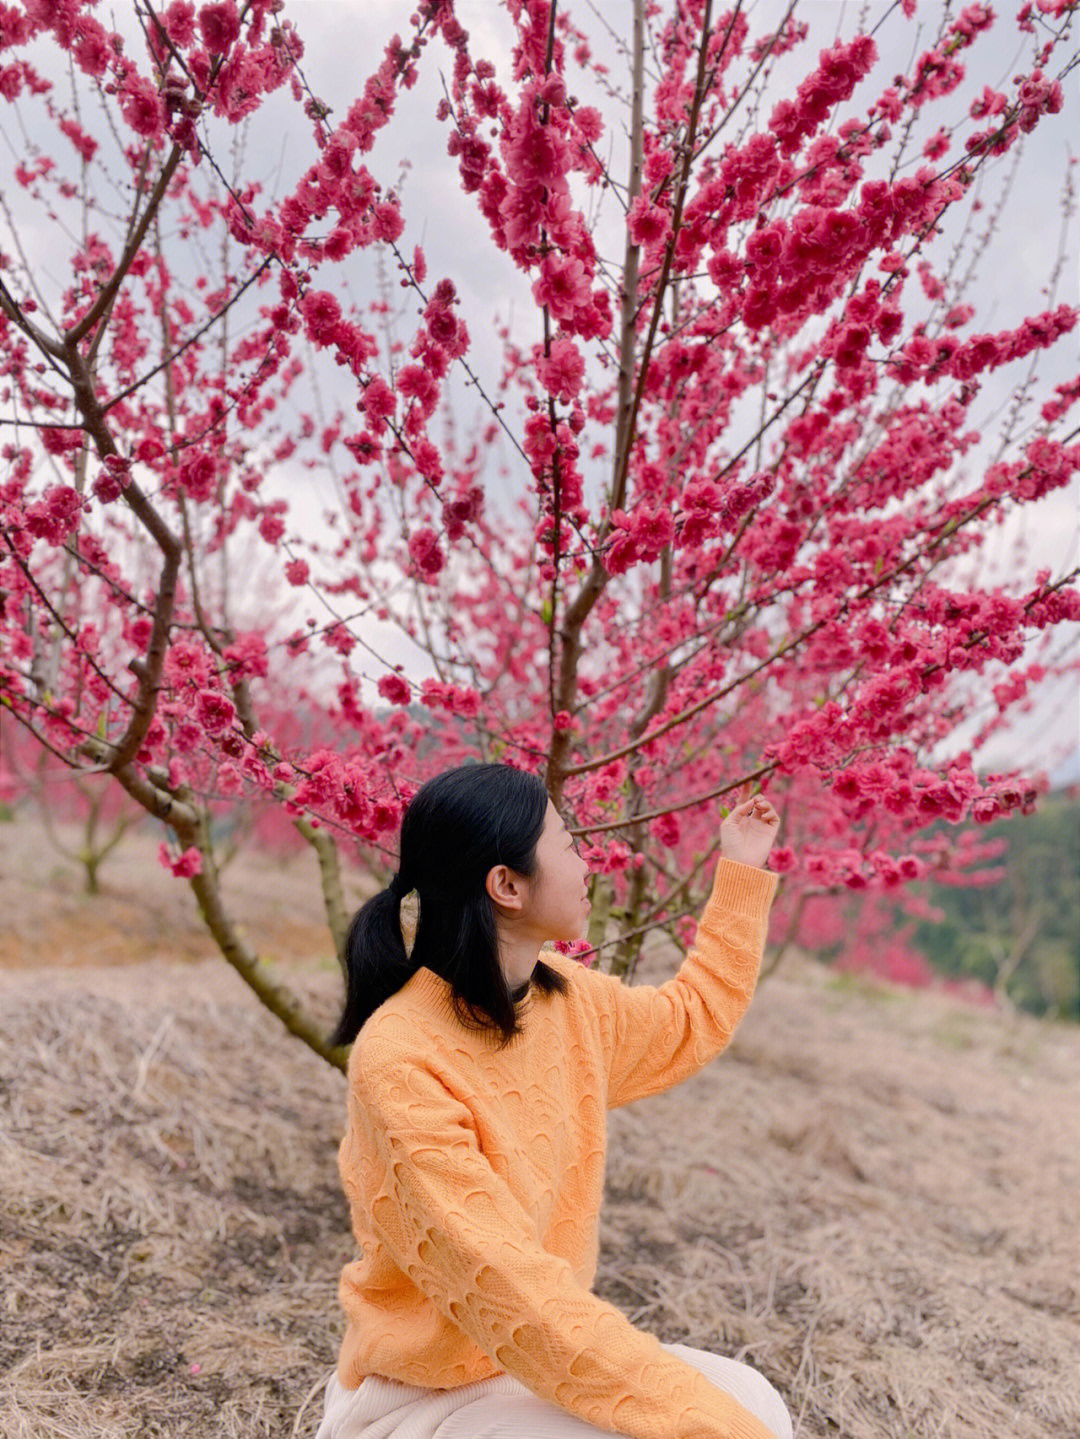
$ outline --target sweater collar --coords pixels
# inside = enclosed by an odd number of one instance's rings
[[[421,999],[433,1001],[452,1011],[452,991],[449,982],[424,965],[415,971],[408,984]],[[516,1004],[521,1002],[530,994],[532,987],[531,980],[511,992],[511,997]]]

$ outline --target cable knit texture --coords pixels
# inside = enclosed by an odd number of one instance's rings
[[[347,1126],[338,1161],[362,1258],[345,1266],[339,1286],[348,1325],[338,1364],[339,1382],[354,1389],[368,1373],[428,1388],[453,1388],[503,1373],[593,1426],[643,1439],[771,1439],[758,1419],[590,1290],[595,1276],[606,1151],[606,1110],[671,1088],[699,1070],[725,1047],[749,1003],[756,983],[777,876],[721,857],[693,946],[675,977],[659,986],[628,985],[554,952],[542,957],[570,981],[566,996],[531,990],[523,1005],[524,1032],[500,1052],[490,1033],[469,1030],[454,1016],[449,983],[423,967],[364,1024],[350,1052]]]

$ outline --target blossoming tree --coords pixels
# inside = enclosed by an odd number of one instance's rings
[[[0,351],[5,416],[0,490],[0,702],[4,720],[71,769],[104,774],[168,828],[162,856],[189,885],[223,954],[291,1030],[334,1063],[343,1062],[232,922],[210,821],[220,805],[255,798],[286,813],[315,848],[328,920],[339,954],[346,920],[338,858],[343,843],[381,874],[405,802],[428,773],[468,757],[497,758],[544,773],[551,797],[571,815],[593,861],[593,943],[617,972],[631,971],[642,936],[659,924],[686,938],[715,847],[717,801],[761,785],[787,810],[787,839],[771,862],[787,873],[779,922],[796,939],[807,898],[859,888],[867,899],[982,856],[919,836],[937,819],[979,821],[1032,805],[1032,776],[982,773],[979,749],[1045,679],[1071,665],[1076,575],[1021,560],[1009,585],[982,583],[974,563],[992,526],[1073,482],[1080,375],[1029,403],[1016,403],[996,455],[983,460],[973,406],[999,370],[1034,400],[1038,357],[1059,351],[1078,311],[1064,302],[993,333],[975,330],[969,260],[996,241],[977,196],[987,181],[1004,186],[1024,136],[1058,120],[1070,47],[1072,0],[1038,0],[1001,23],[988,6],[934,10],[937,34],[901,75],[881,85],[871,34],[805,56],[808,31],[793,2],[769,33],[755,34],[741,4],[632,2],[625,94],[610,80],[578,5],[509,0],[510,66],[478,54],[453,0],[421,0],[359,93],[332,107],[310,89],[302,39],[279,0],[135,2],[138,35],[114,35],[85,0],[0,4],[0,92],[29,141],[4,184]],[[430,64],[433,44],[452,56],[452,73],[431,119],[493,254],[512,266],[532,300],[534,334],[502,330],[499,377],[481,374],[453,275],[430,276],[399,191],[371,169],[400,97]],[[312,140],[303,172],[270,197],[239,168],[232,138],[273,96],[292,94]],[[385,289],[362,306],[347,300],[347,279],[362,252],[378,250],[414,305],[415,327],[406,341],[388,329]],[[996,23],[1014,27],[1027,56],[1006,91],[982,83],[979,46]],[[320,526],[301,522],[287,497],[314,470],[332,475],[337,501]],[[474,433],[446,426],[446,380],[460,371],[481,399],[484,419]],[[66,270],[56,282],[35,264],[30,241],[35,224],[63,227]],[[337,378],[331,414],[317,414],[314,376]],[[976,688],[993,708],[961,744]],[[604,143],[623,126],[625,169],[615,174]],[[396,628],[415,663],[371,640]],[[780,93],[788,66],[802,59],[802,80]],[[890,23],[916,24],[913,0]]]

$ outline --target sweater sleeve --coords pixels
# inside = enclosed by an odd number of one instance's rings
[[[670,1089],[702,1068],[726,1046],[752,998],[764,950],[769,913],[778,882],[776,873],[721,857],[693,945],[676,975],[659,987],[625,984],[620,977],[584,970],[583,986],[604,1020],[600,1029],[608,1068],[608,1109]]]
[[[431,1069],[381,1043],[358,1068],[352,1099],[355,1118],[384,1176],[370,1205],[371,1228],[400,1269],[437,1309],[497,1364],[535,1394],[596,1427],[644,1439],[774,1439],[757,1418],[645,1332],[637,1330],[621,1312],[580,1285],[567,1259],[548,1253],[539,1242],[536,1223],[481,1150],[471,1111]]]

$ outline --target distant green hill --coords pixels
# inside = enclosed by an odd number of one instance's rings
[[[973,887],[929,883],[921,888],[928,901],[945,913],[940,921],[920,921],[911,940],[939,973],[951,977],[974,977],[1005,995],[1017,1006],[1032,1013],[1080,1022],[1080,805],[1075,786],[1042,795],[1036,812],[979,827],[980,838],[1004,837],[1009,848],[993,865],[1005,867],[1005,876],[995,884]]]

